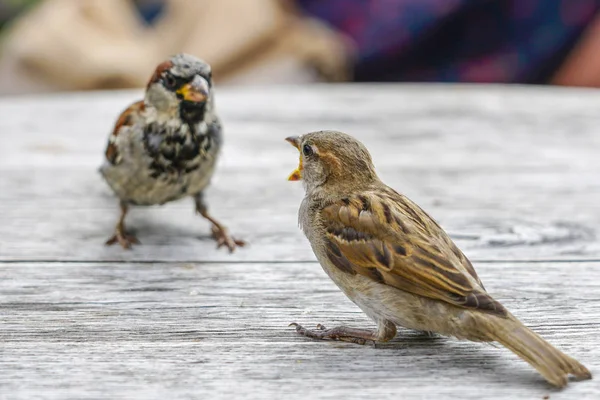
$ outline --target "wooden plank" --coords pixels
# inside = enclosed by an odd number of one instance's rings
[[[478,260],[598,259],[600,243],[596,238],[600,219],[600,156],[599,113],[600,95],[597,91],[493,86],[344,85],[301,88],[227,89],[219,91],[217,101],[226,126],[226,146],[217,177],[207,196],[214,212],[238,235],[248,239],[252,245],[232,256],[216,249],[206,237],[208,226],[198,218],[194,220],[189,200],[159,208],[137,209],[131,215],[130,226],[137,230],[144,245],[131,252],[101,246],[112,230],[117,214],[116,203],[95,169],[100,165],[107,135],[118,111],[140,96],[140,92],[94,93],[0,99],[0,138],[11,145],[0,146],[0,260],[43,260],[92,261],[96,260],[237,261],[315,260],[307,243],[296,227],[296,212],[302,196],[301,185],[284,181],[297,159],[296,151],[281,139],[286,136],[324,128],[342,129],[362,139],[370,149],[383,180],[423,206],[453,235],[469,257]]]
[[[372,327],[367,318],[336,288],[316,263],[184,264],[51,263],[0,263],[0,399],[124,398],[133,399],[163,398],[176,399],[266,398],[319,399],[397,398],[534,399],[549,395],[551,399],[592,399],[600,397],[600,381],[572,382],[562,393],[549,388],[535,371],[504,348],[438,337],[430,338],[403,329],[392,343],[362,346],[347,343],[313,341],[299,336],[287,325],[291,320],[310,325],[321,323],[332,326],[342,323],[360,327]],[[475,265],[490,292],[527,324],[561,349],[582,361],[597,375],[600,368],[600,310],[599,285],[600,263],[560,263],[529,264],[495,263]]]

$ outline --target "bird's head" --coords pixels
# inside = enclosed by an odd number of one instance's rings
[[[196,57],[186,54],[178,54],[158,65],[147,86],[146,95],[146,102],[160,112],[177,113],[182,120],[189,123],[196,123],[202,121],[208,108],[212,107],[212,75],[210,65]]]
[[[292,181],[303,180],[306,190],[309,191],[320,186],[327,186],[343,188],[357,188],[369,185],[378,180],[370,154],[364,145],[352,137],[344,133],[335,131],[318,131],[299,136],[286,138],[286,140],[299,150],[300,154],[299,166],[287,179]]]

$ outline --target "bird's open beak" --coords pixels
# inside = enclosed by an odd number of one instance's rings
[[[176,93],[181,96],[183,100],[192,102],[197,103],[205,102],[207,100],[209,91],[209,85],[207,81],[203,78],[197,75],[192,81],[182,86]]]
[[[294,136],[296,137],[287,137],[285,140],[287,141],[299,150],[300,154],[299,163],[298,167],[292,172],[288,178],[289,181],[297,181],[302,179],[303,161],[302,157],[302,153],[300,151],[300,137]]]

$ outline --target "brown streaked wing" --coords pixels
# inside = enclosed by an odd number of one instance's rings
[[[125,126],[131,126],[135,123],[135,118],[143,111],[145,106],[143,101],[138,101],[131,105],[121,113],[114,127],[109,139],[105,153],[106,159],[113,165],[117,163],[118,155],[118,148],[115,142],[115,138],[119,135],[121,128]]]
[[[485,290],[484,286],[477,274],[472,264],[468,258],[464,254],[455,244],[451,242],[453,252],[457,256],[461,263],[465,268],[468,273],[478,282],[481,288]]]
[[[475,285],[472,279],[479,283],[479,279],[470,263],[456,247],[443,230],[422,210],[403,196],[399,195],[392,197],[386,194],[385,199],[374,193],[364,193],[358,196],[352,196],[325,207],[320,213],[326,229],[326,245],[328,258],[334,266],[347,273],[360,274],[381,283],[422,296],[447,302],[460,307],[476,309],[503,316],[507,314],[503,306],[486,293],[482,286]]]
[[[390,188],[386,188],[386,196],[381,197],[385,205],[385,199],[394,203],[401,209],[401,214],[408,217],[408,220],[420,227],[423,232],[435,232],[439,238],[458,260],[458,261],[473,278],[477,281],[481,288],[485,289],[473,266],[470,261],[443,230],[436,221],[410,199]]]

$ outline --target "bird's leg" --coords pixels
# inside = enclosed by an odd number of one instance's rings
[[[122,201],[120,203],[121,213],[120,217],[115,229],[115,234],[111,238],[106,241],[106,245],[110,245],[114,244],[118,242],[124,249],[130,249],[133,244],[140,244],[139,240],[132,234],[128,233],[125,228],[124,220],[126,215],[128,211],[128,206],[126,202]]]
[[[196,212],[208,220],[212,223],[212,236],[217,242],[217,249],[223,246],[227,246],[230,252],[234,251],[236,247],[242,247],[246,244],[245,241],[236,239],[229,234],[227,228],[222,225],[208,213],[207,207],[204,201],[202,192],[194,196],[196,207]]]
[[[319,324],[316,330],[309,330],[296,323],[289,324],[295,327],[296,331],[300,334],[304,336],[316,339],[330,339],[350,342],[363,345],[368,341],[379,342],[387,342],[396,336],[396,327],[391,321],[383,320],[378,322],[378,329],[374,330],[360,329],[342,326],[335,327],[330,329],[325,328],[323,325]]]

